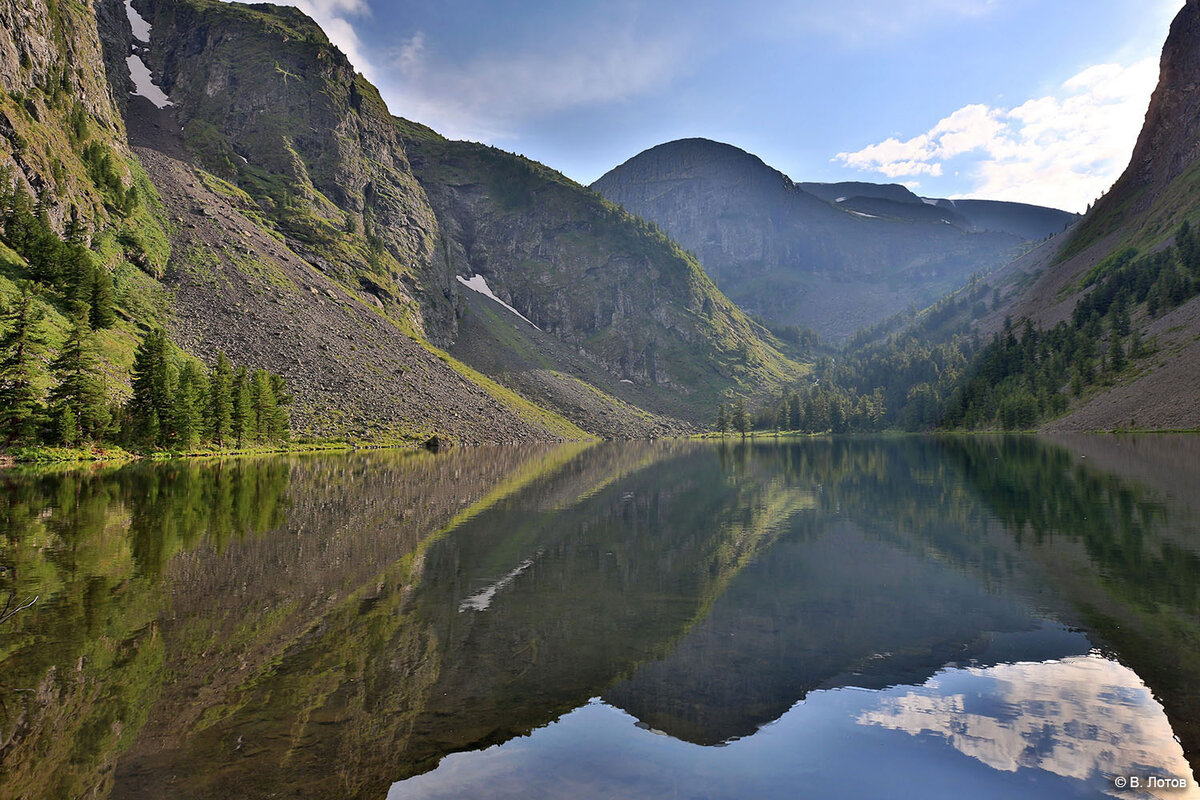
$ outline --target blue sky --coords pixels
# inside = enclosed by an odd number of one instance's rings
[[[535,158],[586,184],[647,147],[681,137],[702,136],[741,146],[798,180],[907,182],[919,195],[987,197],[1038,203],[1080,211],[1114,181],[1126,164],[1155,82],[1160,49],[1182,0],[842,0],[836,2],[669,0],[592,3],[496,0],[444,0],[434,3],[399,0],[297,0],[380,89],[394,113],[426,123],[450,137],[483,141]]]

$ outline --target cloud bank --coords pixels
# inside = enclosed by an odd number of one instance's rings
[[[1157,80],[1157,58],[1148,58],[1129,65],[1105,64],[1089,67],[1064,82],[1055,94],[1033,99],[1010,109],[979,104],[967,105],[950,114],[924,133],[903,141],[893,137],[854,152],[839,152],[833,160],[865,172],[875,172],[889,179],[910,179],[925,175],[938,178],[948,169],[962,168],[976,183],[968,196],[1033,203],[1080,211],[1110,187],[1124,169],[1142,125],[1149,99]]]
[[[681,40],[650,35],[617,25],[589,30],[587,36],[537,50],[496,50],[480,54],[468,61],[457,63],[441,58],[420,30],[388,54],[386,74],[381,77],[381,90],[396,114],[416,118],[453,138],[496,140],[512,137],[516,128],[530,120],[565,110],[617,102],[666,86],[681,72],[687,50]]]

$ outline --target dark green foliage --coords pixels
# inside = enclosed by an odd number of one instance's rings
[[[723,435],[728,433],[730,426],[730,421],[726,405],[722,403],[718,405],[716,430]]]
[[[125,442],[136,448],[160,448],[186,452],[207,441],[222,447],[286,441],[290,435],[290,421],[287,408],[291,401],[282,378],[263,369],[249,373],[243,366],[235,374],[225,354],[219,354],[216,366],[205,376],[195,361],[173,359],[165,332],[160,329],[148,333],[136,353],[132,378],[133,395],[127,407],[128,428],[125,432]]]
[[[232,398],[233,402],[232,415],[232,430],[236,445],[240,447],[255,440],[257,436],[256,419],[252,404],[252,397],[250,376],[245,367],[241,367],[234,374],[232,384]]]
[[[193,361],[187,361],[179,371],[179,376],[173,393],[170,432],[171,443],[176,449],[186,451],[194,448],[200,439],[204,425],[203,413],[205,396],[207,392],[206,381]]]
[[[127,441],[136,446],[152,447],[165,445],[167,440],[162,422],[170,418],[171,410],[168,364],[168,342],[166,334],[162,329],[155,329],[147,334],[136,352],[131,378],[133,394],[128,406],[131,429],[126,432]]]
[[[29,287],[25,286],[16,305],[4,315],[5,334],[0,342],[0,433],[6,447],[32,442],[42,421],[39,394],[33,380],[46,344],[42,328],[43,316],[33,302]]]
[[[94,349],[86,305],[79,303],[73,310],[70,330],[58,356],[52,364],[51,369],[58,382],[49,395],[49,408],[58,442],[71,447],[86,441],[99,441],[106,432],[111,418],[108,406],[108,396]]]
[[[225,354],[221,351],[209,379],[208,406],[206,413],[207,425],[205,432],[207,438],[219,446],[224,446],[233,440],[233,375],[232,368]]]
[[[92,270],[91,281],[91,289],[89,299],[89,314],[92,327],[98,330],[112,327],[116,321],[114,290],[112,276],[103,268],[98,266]]]
[[[78,302],[87,303],[90,326],[94,329],[110,328],[116,321],[114,291],[112,276],[85,244],[87,234],[74,209],[61,238],[52,228],[44,202],[34,203],[22,186],[9,183],[6,176],[0,174],[0,180],[6,188],[0,199],[0,209],[4,223],[3,240],[28,262],[32,279],[49,287],[60,295],[68,309]]]
[[[744,400],[739,398],[734,404],[732,414],[732,424],[734,429],[744,437],[750,431],[750,422]]]

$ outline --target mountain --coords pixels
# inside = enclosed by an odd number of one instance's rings
[[[1189,0],[1174,19],[1161,56],[1160,77],[1127,169],[1069,233],[1006,268],[999,277],[1010,285],[1005,303],[990,323],[997,329],[1004,316],[1046,329],[1063,322],[1095,328],[1102,366],[1117,341],[1130,365],[1074,398],[1067,413],[1045,424],[1051,430],[1085,430],[1123,428],[1200,428],[1200,369],[1200,253],[1191,230],[1200,216],[1200,3]]]
[[[97,335],[110,393],[118,403],[130,393],[128,368],[144,332],[164,324],[181,350],[211,364],[221,350],[237,364],[266,368],[285,377],[293,396],[293,426],[301,436],[413,441],[435,434],[460,442],[647,435],[690,430],[728,396],[769,390],[802,374],[806,368],[782,355],[772,335],[722,296],[696,261],[660,232],[548,168],[509,153],[445,139],[425,127],[394,117],[378,93],[308,16],[293,7],[198,0],[101,0],[92,8],[36,0],[0,10],[0,166],[11,183],[35,198],[49,228],[61,236],[83,229],[90,256],[112,280],[119,306],[116,327]],[[0,293],[16,298],[19,283],[39,271],[29,257],[0,250]],[[71,288],[59,285],[36,294],[51,326],[52,350],[65,328]]]
[[[1020,253],[1028,240],[1059,230],[1074,216],[1050,209],[1042,210],[1042,225],[1031,238],[1027,213],[1013,209],[1004,224],[995,224],[1000,214],[993,204],[957,209],[958,201],[925,201],[899,185],[798,183],[737,147],[702,139],[685,139],[653,147],[603,175],[592,187],[606,198],[659,225],[684,246],[694,251],[722,290],[741,307],[776,323],[805,325],[836,341],[913,304],[922,306],[965,283],[969,275],[996,267]]]

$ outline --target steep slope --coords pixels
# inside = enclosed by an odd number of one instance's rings
[[[1066,321],[1084,323],[1094,313],[1100,318],[1101,352],[1110,352],[1114,343],[1109,317],[1117,295],[1123,295],[1131,330],[1145,343],[1128,367],[1072,402],[1069,412],[1046,425],[1055,431],[1124,428],[1200,428],[1200,312],[1200,261],[1191,235],[1178,236],[1182,222],[1195,225],[1200,214],[1200,3],[1190,0],[1174,19],[1161,56],[1160,77],[1127,170],[1064,240],[1025,265],[1016,279],[1016,289],[999,314],[1029,319],[1040,328]]]
[[[689,430],[728,395],[770,390],[805,371],[776,350],[771,336],[720,295],[698,265],[670,240],[553,171],[509,154],[454,142],[392,116],[378,94],[312,20],[295,8],[198,0],[99,0],[95,8],[38,0],[27,8],[5,8],[1,35],[0,168],[47,211],[48,224],[60,232],[81,219],[124,304],[116,330],[104,343],[116,394],[127,393],[132,352],[145,330],[165,323],[178,344],[211,364],[220,349],[240,362],[284,375],[294,395],[295,428],[301,435],[408,441],[438,434],[462,442],[647,435]],[[0,251],[0,294],[10,295],[34,267]],[[56,289],[44,302],[59,328],[68,292]],[[410,165],[405,140],[421,148],[421,180]],[[535,325],[509,314],[497,300],[519,308]],[[479,370],[444,352],[451,347]]]
[[[535,401],[560,410],[585,428],[608,436],[646,435],[684,429],[671,419],[706,420],[727,391],[759,391],[800,374],[800,366],[788,361],[712,286],[699,267],[670,242],[549,169],[498,150],[447,141],[424,127],[392,118],[376,92],[307,18],[293,9],[247,7],[207,0],[146,0],[152,19],[150,59],[176,108],[184,142],[210,170],[245,192],[289,248],[371,313],[380,311],[400,328],[463,356],[470,364]],[[534,324],[519,323],[478,294],[478,277]],[[192,316],[198,342],[219,338],[226,329],[206,313]],[[375,370],[384,365],[366,352],[352,371]],[[305,337],[317,338],[344,325],[321,325]],[[410,387],[387,387],[385,395],[409,397]],[[319,280],[307,287],[329,295]],[[521,353],[537,353],[531,364]]]
[[[874,187],[868,184],[824,185],[795,183],[754,156],[731,146],[699,138],[666,143],[641,153],[600,178],[592,187],[609,199],[658,224],[684,246],[694,251],[721,289],[742,308],[776,322],[808,325],[829,338],[843,339],[858,329],[913,304],[923,305],[964,283],[970,274],[999,265],[1018,252],[1025,238],[1007,231],[975,231],[973,226],[926,206],[903,187]],[[891,204],[884,213],[869,212],[881,203]],[[832,200],[823,199],[803,188],[809,187]]]
[[[120,27],[107,35],[113,49],[128,46],[146,62],[170,104],[121,93],[132,147],[153,181],[170,221],[170,256],[164,278],[174,292],[171,329],[178,343],[208,360],[220,349],[238,361],[261,364],[285,377],[295,393],[294,422],[301,434],[379,440],[415,440],[435,434],[465,442],[585,436],[581,429],[475,374],[422,343],[423,320],[417,299],[418,272],[432,257],[436,220],[408,166],[383,103],[313,22],[294,10],[200,1],[139,3],[142,13],[120,9],[100,18]],[[141,16],[149,26],[149,42],[136,42],[130,24]],[[119,73],[112,85],[126,89]]]
[[[437,214],[443,238],[444,257],[466,303],[459,306],[459,336],[450,351],[471,364],[567,411],[582,404],[586,417],[575,419],[583,425],[632,405],[691,421],[708,421],[727,391],[758,392],[798,378],[803,368],[779,354],[766,330],[751,321],[719,292],[697,262],[663,234],[554,171],[532,161],[487,146],[447,140],[418,125],[401,122],[412,166]],[[463,281],[480,278],[511,310],[464,289]],[[580,378],[592,389],[580,392]]]

